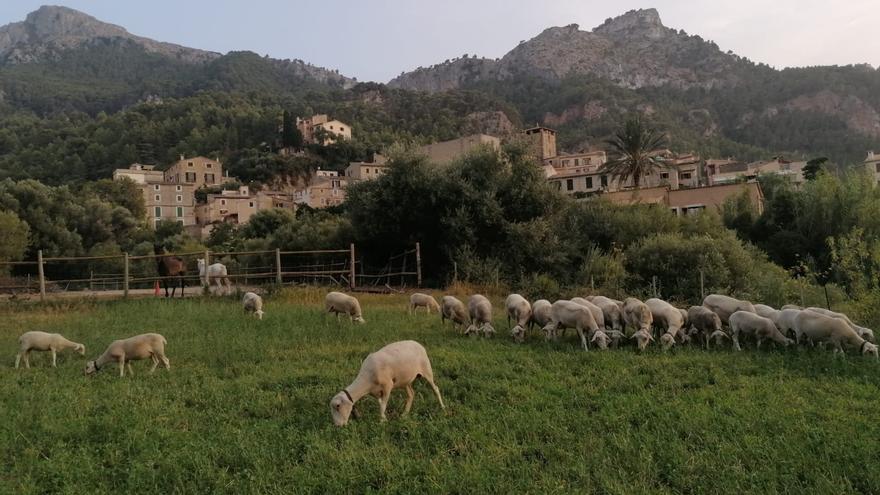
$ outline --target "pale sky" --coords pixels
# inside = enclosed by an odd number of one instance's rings
[[[467,53],[493,58],[501,57],[521,40],[530,39],[548,27],[577,23],[586,31],[630,9],[656,7],[664,24],[716,42],[723,51],[731,50],[754,61],[777,67],[863,63],[880,66],[880,35],[874,27],[880,17],[880,0],[654,0],[650,3],[623,0],[443,0],[431,2],[420,0],[244,0],[55,0],[59,4],[80,10],[101,20],[117,24],[138,35],[197,48],[225,53],[231,50],[249,50],[276,58],[297,58],[366,81],[386,82],[401,72],[436,63]],[[1,0],[0,5],[0,25],[21,20],[47,0]]]

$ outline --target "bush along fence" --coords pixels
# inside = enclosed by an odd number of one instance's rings
[[[42,250],[37,251],[37,259],[25,261],[0,261],[0,293],[9,295],[38,293],[43,301],[49,293],[61,293],[78,291],[107,292],[117,291],[125,298],[133,291],[153,290],[157,283],[170,289],[180,284],[181,278],[190,289],[195,285],[211,287],[217,284],[208,269],[200,276],[197,260],[204,259],[206,267],[218,262],[225,266],[230,283],[239,286],[252,286],[293,284],[336,285],[356,291],[387,292],[422,286],[422,277],[420,244],[416,243],[412,249],[390,256],[384,265],[367,264],[353,243],[343,249],[298,251],[274,250],[227,252],[204,251],[139,255],[124,253],[115,255],[72,257],[44,257]],[[182,259],[186,270],[183,275],[160,276],[158,270],[159,258],[176,257]]]

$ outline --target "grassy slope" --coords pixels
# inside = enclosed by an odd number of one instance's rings
[[[573,337],[550,345],[534,334],[527,345],[512,345],[499,311],[496,317],[498,339],[466,339],[441,326],[435,316],[406,317],[403,296],[365,296],[362,300],[368,325],[356,327],[321,318],[318,294],[299,292],[266,301],[267,318],[262,323],[243,316],[232,300],[141,301],[89,304],[62,310],[0,308],[0,341],[8,356],[0,371],[0,493],[91,493],[158,492],[162,493],[415,492],[450,493],[502,492],[659,493],[732,492],[868,492],[880,490],[880,471],[872,467],[880,452],[876,406],[880,365],[862,358],[837,359],[823,352],[744,352],[684,350],[664,355],[655,350],[641,356],[628,349],[603,353],[578,351]],[[343,430],[331,426],[328,399],[353,379],[364,356],[386,343],[407,338],[420,340],[427,348],[449,410],[441,413],[428,387],[419,383],[412,416],[399,418],[405,394],[394,392],[388,424],[378,423],[376,401],[369,397],[359,406],[364,416]],[[87,345],[87,359],[98,355],[111,339],[156,330],[166,335],[172,371],[146,375],[144,363],[135,364],[135,377],[120,380],[111,369],[90,380],[80,374],[86,358],[65,352],[56,371],[46,367],[48,355],[33,356],[31,371],[12,369],[17,334],[34,329],[58,331]]]

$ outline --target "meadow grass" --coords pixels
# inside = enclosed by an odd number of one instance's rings
[[[234,299],[141,300],[47,306],[29,305],[0,307],[0,342],[7,356],[0,372],[0,492],[5,493],[514,493],[867,493],[880,491],[878,405],[879,364],[863,357],[835,358],[830,353],[810,350],[712,351],[681,349],[665,354],[654,348],[639,356],[631,348],[583,353],[573,334],[554,344],[533,333],[523,346],[511,342],[499,300],[495,300],[497,337],[490,339],[461,337],[435,315],[406,315],[406,296],[361,296],[367,325],[356,326],[322,315],[318,290],[299,290],[266,299],[264,321],[245,316]],[[367,397],[358,406],[363,416],[342,429],[332,426],[328,399],[353,380],[364,357],[385,344],[402,339],[416,339],[426,347],[448,409],[441,411],[427,384],[418,383],[412,415],[400,418],[405,393],[393,393],[387,423],[379,423],[377,401]],[[90,379],[81,374],[86,361],[99,355],[111,340],[149,331],[165,334],[172,369],[148,375],[147,362],[135,363],[135,376],[120,379],[114,366]],[[49,368],[48,355],[32,354],[30,371],[13,369],[18,334],[31,330],[58,332],[87,346],[86,358],[67,352],[59,356],[58,369]]]

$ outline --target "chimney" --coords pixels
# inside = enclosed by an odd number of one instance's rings
[[[867,158],[868,160],[872,160],[875,158],[875,154],[873,150],[869,151],[868,152]]]
[[[179,155],[179,159],[180,161],[184,160],[184,155],[182,154]]]

